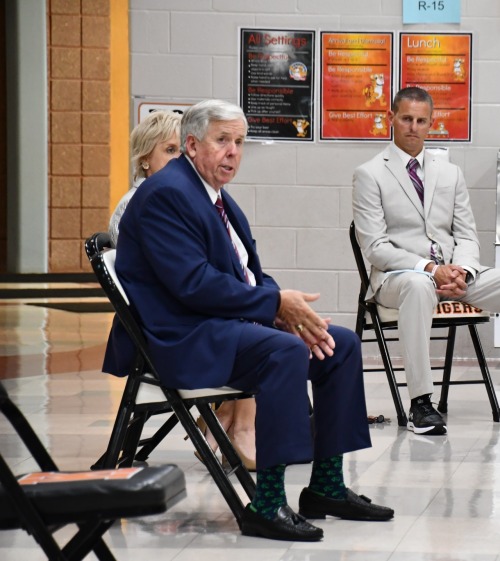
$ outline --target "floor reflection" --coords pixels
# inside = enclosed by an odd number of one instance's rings
[[[36,307],[32,301],[23,302],[7,301],[0,306],[0,369],[0,378],[5,379],[46,374],[58,374],[69,371],[74,372],[99,369],[101,367],[105,344],[113,316],[112,312],[74,312],[44,307],[44,301],[36,301]],[[88,298],[82,303],[94,309],[107,304],[105,299]],[[57,303],[70,305],[82,302],[82,299],[66,299]],[[55,299],[45,303],[52,303]]]
[[[366,523],[328,519],[316,522],[325,530],[325,540],[316,544],[289,543],[242,537],[225,502],[203,466],[194,457],[192,444],[184,439],[184,432],[177,427],[150,457],[151,465],[168,462],[177,463],[186,475],[188,497],[165,514],[120,522],[105,537],[119,560],[153,559],[191,561],[199,557],[218,560],[306,561],[500,561],[500,424],[493,422],[486,392],[482,386],[455,386],[450,390],[447,437],[419,436],[398,427],[385,375],[381,373],[365,377],[368,413],[393,419],[386,423],[370,425],[373,448],[345,456],[345,474],[348,485],[377,502],[393,507],[397,514],[390,523]],[[0,305],[0,374],[13,398],[30,420],[62,469],[87,469],[105,450],[125,380],[102,374],[100,368],[113,313],[102,309],[103,299],[85,299],[93,306],[57,306],[31,305],[33,301],[4,301]],[[22,532],[0,532],[0,560],[5,561],[36,561],[44,559],[33,539]],[[31,458],[0,418],[0,451],[20,474],[35,468]],[[301,489],[309,481],[310,465],[298,465],[287,469],[287,495],[289,503],[296,508]],[[476,365],[463,361],[456,366],[455,375],[475,373]],[[498,363],[492,363],[491,371],[497,394],[500,386],[500,370]],[[65,300],[67,304],[81,302]]]

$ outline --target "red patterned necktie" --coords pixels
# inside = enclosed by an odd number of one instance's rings
[[[413,158],[408,163],[406,167],[410,178],[412,182],[422,204],[424,203],[424,187],[422,182],[417,173],[417,170],[420,164],[417,159]]]
[[[219,194],[215,203],[215,206],[226,228],[227,233],[231,241],[234,250],[237,256],[245,279],[248,284],[250,284],[250,280],[244,264],[242,261],[236,245],[233,240],[231,236],[229,221],[226,213],[224,207],[222,199]]]

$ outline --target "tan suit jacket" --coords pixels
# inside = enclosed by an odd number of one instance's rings
[[[353,215],[359,242],[365,256],[371,264],[371,289],[366,296],[371,299],[380,287],[389,271],[404,269],[413,269],[422,258],[431,260],[430,252],[432,242],[437,242],[441,246],[444,262],[471,267],[477,271],[483,270],[479,263],[480,250],[474,219],[464,178],[460,168],[429,152],[424,154],[424,207],[422,205],[401,158],[391,144],[381,153],[355,170],[353,181]]]

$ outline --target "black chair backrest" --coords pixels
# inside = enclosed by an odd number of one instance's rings
[[[364,297],[369,287],[369,278],[365,264],[362,252],[357,239],[354,221],[352,221],[350,225],[349,232],[350,240],[356,263],[361,282],[360,300],[364,300]]]
[[[139,324],[132,312],[125,292],[116,274],[114,263],[114,259],[116,254],[116,250],[112,248],[111,240],[107,234],[97,233],[86,241],[85,248],[89,247],[91,251],[95,248],[97,251],[92,256],[90,262],[98,281],[112,305],[116,313],[118,319],[126,330],[150,373],[158,380],[160,379],[158,373],[148,357],[147,344]]]
[[[92,257],[105,249],[111,249],[115,248],[110,236],[107,232],[99,232],[94,234],[85,241],[85,251],[90,262]]]

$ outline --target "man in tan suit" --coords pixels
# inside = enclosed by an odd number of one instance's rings
[[[429,345],[433,310],[440,299],[452,299],[493,311],[500,311],[500,271],[481,266],[479,262],[479,244],[465,180],[459,167],[424,150],[424,141],[433,123],[433,100],[424,89],[410,87],[398,91],[388,117],[394,133],[394,142],[374,158],[356,169],[353,180],[353,209],[356,231],[363,253],[371,264],[370,287],[367,297],[389,308],[399,308],[399,330],[409,394],[411,399],[408,428],[419,434],[446,434],[447,428],[444,420],[431,404],[433,385],[430,366]]]

